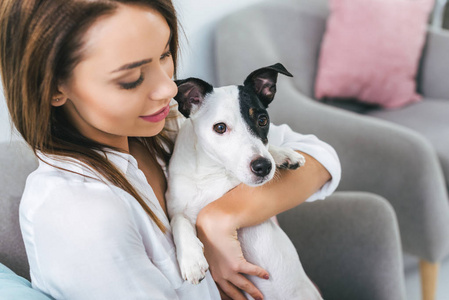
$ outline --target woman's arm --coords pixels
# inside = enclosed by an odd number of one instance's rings
[[[207,222],[208,218],[215,221],[215,217],[230,219],[227,223],[238,228],[256,225],[279,213],[294,207],[305,201],[313,201],[319,199],[323,199],[334,191],[338,185],[341,175],[341,169],[338,157],[334,149],[329,145],[321,141],[313,135],[302,135],[293,131],[286,125],[277,126],[271,125],[268,139],[270,144],[281,147],[289,147],[301,153],[306,159],[305,165],[296,170],[284,170],[278,169],[274,179],[264,185],[254,188],[242,184],[230,191],[221,198],[206,206],[199,214],[200,223]]]
[[[315,159],[311,156],[305,153],[301,153],[306,159],[306,164],[302,167],[296,170],[282,170],[278,169],[274,179],[266,184],[258,187],[252,187],[242,184],[230,191],[221,198],[211,203],[200,212],[198,219],[197,226],[202,227],[216,223],[217,218],[225,222],[226,226],[231,227],[235,229],[257,225],[275,215],[292,208],[302,203],[316,192],[327,182],[332,178],[329,171]]]
[[[323,198],[333,192],[338,184],[340,176],[340,166],[334,150],[328,145],[311,136],[303,136],[295,133],[286,127],[276,127],[271,130],[275,135],[269,141],[281,146],[289,146],[295,149],[304,148],[309,154],[302,152],[306,159],[306,165],[296,170],[278,170],[275,179],[260,187],[250,187],[242,184],[229,192],[219,199],[206,206],[200,213],[197,220],[198,235],[205,247],[205,254],[210,266],[211,273],[220,288],[233,299],[245,299],[236,287],[246,291],[254,297],[262,299],[262,294],[241,273],[253,275],[263,278],[269,275],[266,271],[247,262],[244,258],[237,237],[237,229],[258,224],[279,213],[289,209],[307,200],[313,200]]]
[[[21,209],[21,225],[26,245],[32,253],[30,260],[34,271],[38,274],[34,283],[41,290],[57,299],[146,299],[153,297],[159,299],[179,299],[173,287],[161,271],[149,258],[137,226],[137,221],[128,204],[111,191],[105,184],[78,180],[65,181],[63,176],[46,177],[41,174],[42,179],[29,180],[24,197],[24,204]]]

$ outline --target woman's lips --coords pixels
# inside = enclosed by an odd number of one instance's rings
[[[168,105],[162,109],[154,114],[146,116],[140,116],[140,118],[146,121],[151,122],[155,122],[153,123],[159,122],[166,118],[170,110],[170,106]]]

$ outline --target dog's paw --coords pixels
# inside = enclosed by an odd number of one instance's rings
[[[305,160],[304,156],[295,151],[290,148],[283,148],[270,145],[269,150],[274,159],[276,166],[281,169],[291,169],[291,170],[299,168],[305,164]]]
[[[178,254],[178,260],[180,267],[182,278],[186,280],[192,284],[199,284],[204,278],[209,267],[203,253],[203,244],[197,238],[197,243],[188,248],[184,247]]]

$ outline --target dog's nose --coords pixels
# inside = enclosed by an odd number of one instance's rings
[[[260,177],[263,177],[267,175],[271,172],[272,166],[271,161],[265,158],[261,157],[252,161],[250,165],[251,165],[251,171],[256,175]]]

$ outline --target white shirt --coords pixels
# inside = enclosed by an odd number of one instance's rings
[[[168,230],[164,235],[131,195],[116,187],[98,180],[98,176],[94,174],[74,159],[58,159],[40,154],[41,158],[54,166],[40,162],[38,169],[29,175],[20,206],[20,224],[30,265],[30,272],[33,287],[56,299],[128,299],[220,299],[219,293],[209,271],[204,280],[198,285],[192,285],[182,280],[176,258],[174,245],[169,222],[143,172],[139,170],[137,162],[131,155],[115,152],[107,155],[108,159],[122,171],[130,182],[144,197],[150,207]],[[323,199],[334,191],[339,183],[341,170],[339,160],[333,148],[311,135],[303,135],[293,132],[286,124],[278,127],[271,125],[269,139],[271,144],[288,146],[306,153],[316,158],[332,174],[332,179],[306,201]],[[70,171],[61,170],[55,167],[60,167]]]

